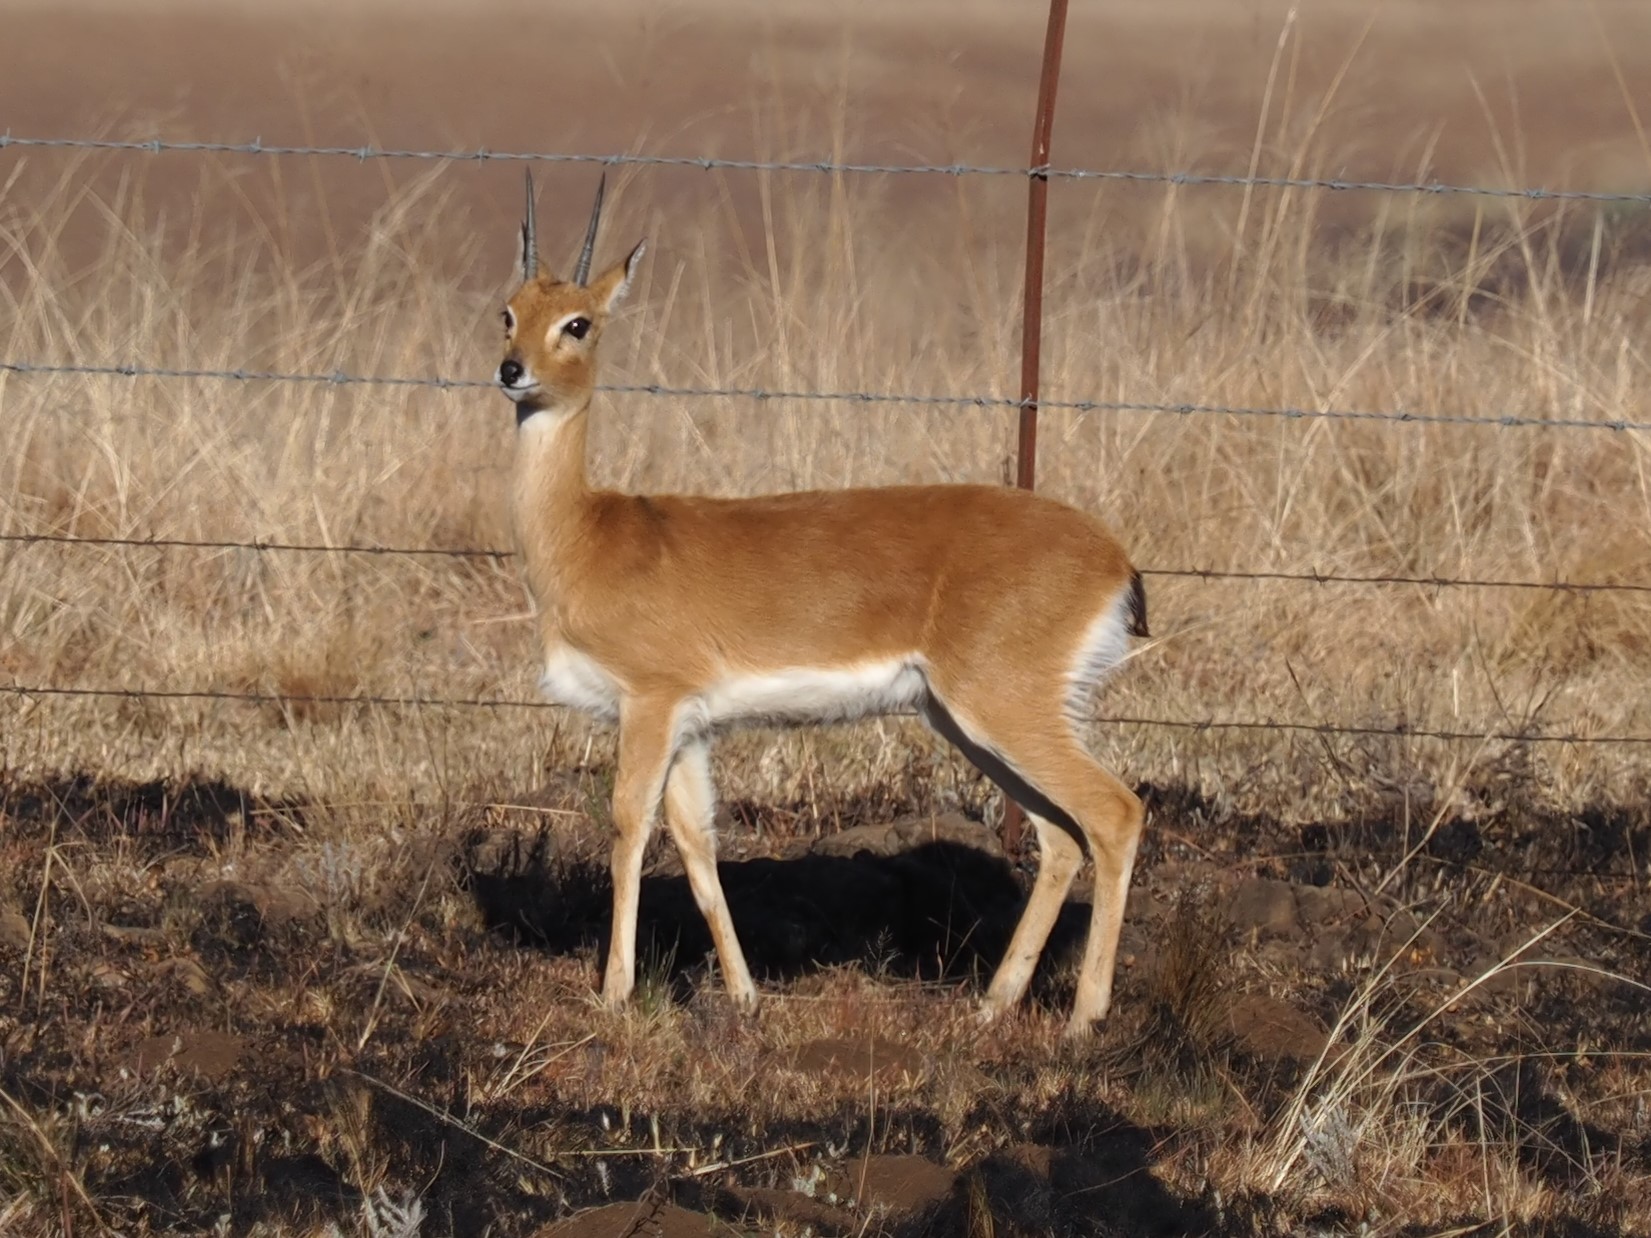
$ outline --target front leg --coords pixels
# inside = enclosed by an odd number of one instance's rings
[[[757,992],[742,951],[722,889],[716,863],[715,804],[706,743],[703,739],[689,742],[677,753],[667,778],[664,801],[664,820],[678,848],[693,895],[710,929],[728,991],[736,1005],[749,1009],[757,1003]]]
[[[613,820],[616,833],[611,855],[613,893],[612,928],[602,992],[604,1002],[612,1008],[624,1004],[634,988],[637,923],[643,855],[657,815],[673,753],[677,702],[673,699],[629,697],[621,701],[618,758],[613,805]]]

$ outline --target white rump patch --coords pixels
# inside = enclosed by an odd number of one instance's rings
[[[1088,627],[1080,644],[1078,654],[1068,674],[1067,709],[1076,715],[1087,703],[1088,699],[1109,673],[1125,660],[1130,650],[1130,588],[1126,585],[1111,603]]]
[[[844,667],[794,667],[758,674],[732,675],[715,682],[687,703],[679,723],[688,734],[727,724],[773,724],[838,722],[914,709],[927,693],[926,677],[918,658],[912,657]]]

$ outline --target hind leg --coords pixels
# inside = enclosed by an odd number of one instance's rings
[[[982,1005],[982,1016],[989,1021],[1015,1006],[1024,994],[1074,878],[1084,859],[1080,844],[1061,827],[1034,814],[1029,814],[1039,843],[1040,859],[1033,889],[1008,948],[993,977]]]
[[[988,1009],[1004,1009],[1022,995],[1078,866],[1078,837],[1087,844],[1095,863],[1096,877],[1091,920],[1068,1034],[1081,1035],[1107,1014],[1124,908],[1145,816],[1140,801],[1127,786],[1103,769],[1085,748],[1057,700],[1042,708],[989,693],[958,694],[942,704],[937,698],[926,712],[931,722],[1024,807],[1037,823],[1042,855],[1039,876],[1006,957],[988,991]],[[1052,842],[1057,833],[1065,835],[1065,843]]]
[[[1130,789],[1095,764],[1094,771],[1096,813],[1087,818],[1086,834],[1094,856],[1096,872],[1090,929],[1067,1033],[1075,1037],[1086,1033],[1092,1024],[1105,1018],[1110,1006],[1118,947],[1132,874],[1144,821],[1144,805]]]

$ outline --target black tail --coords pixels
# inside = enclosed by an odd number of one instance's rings
[[[1147,605],[1141,574],[1135,570],[1131,575],[1128,606],[1129,610],[1129,633],[1142,638],[1151,636],[1148,626]]]

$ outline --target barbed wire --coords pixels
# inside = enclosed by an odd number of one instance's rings
[[[1628,432],[1651,432],[1651,421],[1621,419],[1543,418],[1512,414],[1484,415],[1367,410],[1318,409],[1169,402],[1039,399],[1034,401],[1004,396],[719,387],[670,386],[661,384],[598,384],[596,390],[612,394],[637,394],[655,397],[807,401],[1018,409],[1035,404],[1040,410],[1053,410],[1197,416],[1214,415],[1312,421],[1345,421]],[[0,359],[0,371],[23,375],[72,375],[173,380],[264,381],[308,384],[418,387],[444,390],[493,388],[490,380],[426,376],[367,375],[348,372],[293,372],[234,369],[175,368],[125,364],[42,363]]]
[[[1448,730],[1397,724],[1384,726],[1343,723],[1314,723],[1269,719],[1182,719],[1127,715],[1085,715],[1085,720],[1094,724],[1143,726],[1200,732],[1221,731],[1277,731],[1331,737],[1381,737],[1462,742],[1496,742],[1574,745],[1651,745],[1651,735],[1586,735],[1578,733],[1548,734],[1534,731]],[[306,705],[484,709],[565,710],[571,708],[551,702],[505,698],[457,698],[424,696],[307,694],[217,690],[42,686],[12,683],[0,685],[0,693],[21,698],[41,697],[220,702],[285,706]],[[908,711],[894,711],[900,716],[916,716]]]
[[[109,699],[223,702],[264,705],[368,706],[406,708],[432,708],[557,710],[565,707],[546,701],[499,698],[460,698],[388,695],[294,694],[238,690],[36,686],[15,684],[0,685],[0,693],[19,697],[104,698]]]
[[[236,368],[231,369],[154,367],[130,363],[104,364],[46,363],[0,360],[0,370],[22,375],[66,375],[249,382],[258,381],[301,384],[398,386],[432,388],[442,390],[494,388],[496,384],[489,380],[427,376],[404,376],[357,374],[341,370],[326,372],[277,371]],[[609,391],[648,390],[645,388],[601,387]],[[671,393],[661,387],[657,393]]]
[[[156,537],[111,537],[65,534],[21,533],[0,533],[0,543],[104,546],[114,548],[142,548],[343,554],[378,556],[437,557],[501,559],[511,557],[514,552],[502,549],[476,548],[417,547],[357,543],[309,543],[261,539],[241,540]]]
[[[1317,571],[1296,572],[1189,568],[1149,568],[1140,569],[1143,576],[1240,581],[1271,581],[1318,584],[1393,585],[1433,588],[1460,588],[1534,590],[1577,593],[1618,592],[1651,594],[1651,585],[1631,582],[1598,582],[1538,581],[1530,579],[1401,574],[1342,574]]]
[[[1530,590],[1572,593],[1619,593],[1651,594],[1651,583],[1596,581],[1540,581],[1531,579],[1404,574],[1348,574],[1319,571],[1249,570],[1200,567],[1140,567],[1142,576],[1183,579],[1295,583],[1323,585],[1410,586],[1439,589],[1450,588]],[[0,533],[0,544],[81,546],[226,551],[281,552],[401,557],[442,557],[500,560],[512,557],[515,552],[501,548],[400,546],[368,543],[308,543],[263,539],[237,540],[158,537],[125,537],[43,533]]]
[[[1215,186],[1472,196],[1507,199],[1651,204],[1651,192],[1578,190],[1472,185],[1438,182],[1408,182],[1329,177],[1299,177],[1044,166],[844,162],[829,160],[760,160],[700,156],[654,155],[631,152],[594,153],[394,148],[365,145],[298,145],[265,143],[259,138],[241,142],[177,141],[155,138],[136,140],[19,136],[0,132],[0,148],[93,150],[138,153],[209,153],[242,155],[340,157],[358,161],[391,160],[581,164],[796,173],[1027,177],[1036,175],[1072,181],[1109,181],[1186,186]]]

